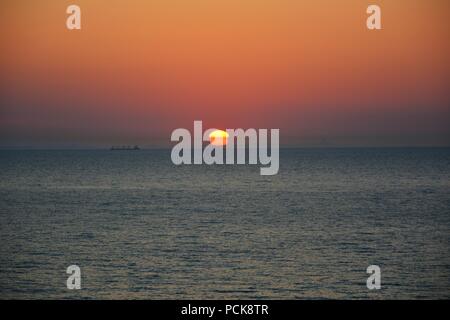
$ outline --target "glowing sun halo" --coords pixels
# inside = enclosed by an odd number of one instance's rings
[[[229,136],[227,132],[222,130],[213,130],[215,131],[211,132],[209,136],[210,142],[212,145],[221,146],[226,145],[228,136]]]

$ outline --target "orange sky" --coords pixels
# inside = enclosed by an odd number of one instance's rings
[[[450,3],[446,0],[398,0],[394,1],[330,0],[117,0],[75,1],[47,0],[38,1],[6,0],[0,4],[1,51],[0,58],[0,146],[29,145],[105,145],[123,143],[149,145],[169,144],[170,132],[177,127],[191,128],[193,120],[204,120],[204,127],[231,128],[281,128],[281,142],[296,145],[450,145],[450,98],[449,87],[450,65]],[[378,4],[382,9],[382,30],[370,31],[366,29],[366,9],[369,4]],[[80,5],[82,12],[82,31],[66,30],[66,7],[71,4]]]

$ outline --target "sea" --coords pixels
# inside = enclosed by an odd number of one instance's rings
[[[260,176],[260,165],[173,165],[169,149],[125,150],[0,150],[0,299],[450,299],[450,148],[288,148],[280,150],[280,171],[274,176]],[[80,267],[81,290],[69,290],[67,268],[72,265]],[[381,289],[369,289],[367,268],[372,265],[380,267]]]

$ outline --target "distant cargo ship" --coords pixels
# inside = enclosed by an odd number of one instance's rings
[[[113,146],[109,149],[112,150],[140,150],[139,146],[135,145],[136,146]]]

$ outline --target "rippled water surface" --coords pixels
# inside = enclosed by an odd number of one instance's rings
[[[38,298],[213,299],[270,298],[274,299],[327,298],[450,298],[450,149],[289,149],[281,150],[279,175],[259,176],[259,166],[173,166],[169,150],[113,151],[0,151],[0,298]],[[382,273],[382,290],[370,292],[366,286],[366,267],[372,264],[380,265]],[[66,268],[73,263],[81,267],[83,288],[78,291],[66,289]]]

